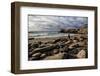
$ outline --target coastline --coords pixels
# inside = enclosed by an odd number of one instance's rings
[[[57,37],[53,37],[39,38],[34,38],[32,37],[28,39],[28,50],[29,48],[28,53],[28,60],[48,60],[63,59],[76,59],[81,58],[85,58],[89,57],[87,55],[88,51],[87,53],[88,50],[87,49],[88,45],[87,47],[88,44],[87,43],[88,39],[87,41],[87,34],[79,34],[75,35],[70,35],[70,39],[68,36]]]

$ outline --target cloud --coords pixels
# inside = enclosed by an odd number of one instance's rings
[[[86,17],[82,17],[68,16],[50,16],[36,15],[30,15],[28,16],[29,20],[29,26],[28,24],[29,28],[29,31],[58,31],[62,28],[76,28],[82,26],[83,26],[88,23],[88,18]]]

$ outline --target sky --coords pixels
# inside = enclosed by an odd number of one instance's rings
[[[52,16],[48,15],[50,16],[40,15],[28,15],[28,21],[29,31],[61,31],[59,30],[66,28],[64,29],[73,28],[77,28],[85,25],[88,24],[88,18],[87,17],[83,17],[71,16]]]

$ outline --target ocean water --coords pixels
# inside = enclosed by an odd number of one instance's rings
[[[68,33],[64,33],[54,32],[45,32],[47,31],[43,32],[42,31],[40,32],[29,32],[28,35],[30,39],[31,37],[38,38],[42,38],[55,37],[59,37],[68,36]],[[71,34],[69,35],[73,35],[75,34]]]

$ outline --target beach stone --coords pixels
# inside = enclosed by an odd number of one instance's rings
[[[39,57],[30,57],[29,60],[39,60],[41,58]]]
[[[74,49],[69,53],[73,54],[77,54],[79,52],[77,48]]]
[[[56,43],[60,41],[62,39],[57,39],[52,43]]]
[[[59,53],[59,49],[54,49],[53,52],[55,54]]]
[[[31,46],[32,44],[33,43],[29,43],[28,46]]]
[[[54,45],[50,46],[47,46],[42,48],[38,48],[34,49],[35,50],[31,53],[34,53],[41,52],[41,53],[50,51],[56,48],[57,46],[58,45]]]
[[[70,45],[69,48],[71,49],[79,47],[79,44],[78,43],[74,43]]]
[[[52,56],[48,56],[43,59],[45,60],[53,60],[62,59],[64,55],[63,53],[60,53],[56,54]]]
[[[46,44],[42,44],[38,47],[41,48],[46,47]]]
[[[47,56],[44,52],[43,55],[42,53],[40,57],[43,58]]]
[[[81,36],[79,40],[82,41],[85,39],[82,37]]]
[[[67,38],[61,38],[60,41],[66,42],[67,40],[68,42]]]
[[[78,42],[77,45],[81,47],[82,47],[86,44],[83,42]]]
[[[36,53],[31,56],[33,57],[38,57],[42,54],[40,53]]]
[[[39,44],[37,43],[33,43],[32,46],[34,48],[38,48],[39,46]]]
[[[36,38],[29,38],[29,40],[34,40]]]
[[[62,53],[64,53],[65,49],[64,51],[64,48],[60,48],[59,51]]]
[[[31,49],[32,47],[32,43],[29,43],[28,45],[28,49]]]
[[[65,46],[64,48],[64,52],[68,52],[68,46]]]
[[[60,48],[63,48],[65,45],[66,44],[62,42],[58,42],[60,43],[57,43]]]
[[[77,40],[73,40],[74,43],[77,43],[79,41]]]
[[[38,44],[41,45],[43,43],[40,41],[38,41]]]
[[[65,55],[64,53],[63,59],[74,59],[78,58],[74,55],[66,53]]]
[[[48,41],[44,41],[46,42],[42,42],[45,44],[51,43]]]
[[[77,57],[78,58],[85,58],[86,57],[86,53],[85,50],[83,50],[79,51],[80,52],[76,55]]]
[[[33,50],[32,46],[30,49],[28,49],[29,52],[33,51]]]
[[[65,45],[69,45],[71,42],[69,39],[66,43],[65,41]]]
[[[74,45],[71,45],[67,48],[71,49],[74,49]]]

